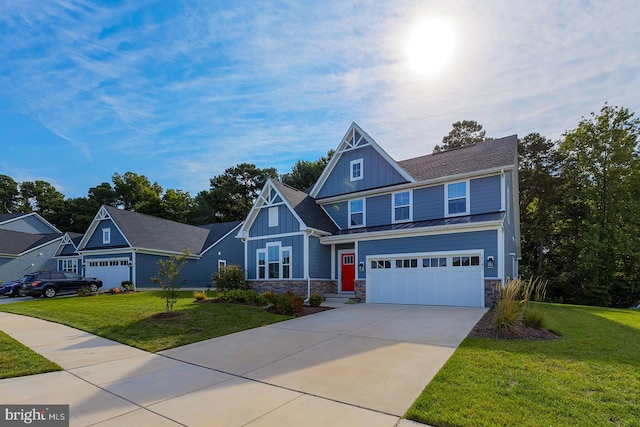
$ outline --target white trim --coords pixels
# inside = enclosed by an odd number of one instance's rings
[[[338,293],[348,292],[352,292],[354,291],[342,291],[342,256],[346,254],[353,254],[354,258],[354,283],[358,276],[358,270],[357,265],[356,254],[355,249],[342,249],[338,251],[338,277],[337,281],[338,287]],[[354,290],[355,292],[355,282],[354,284]]]
[[[263,280],[267,281],[272,280],[284,280],[293,278],[293,251],[291,246],[282,246],[282,242],[279,241],[266,243],[265,248],[256,249],[256,280]],[[269,278],[269,248],[276,247],[278,248],[278,278]],[[289,251],[289,263],[287,264],[289,267],[289,277],[283,277],[283,255],[284,251]],[[259,278],[259,254],[265,254],[265,278]]]
[[[30,248],[26,251],[22,252],[18,254],[0,254],[0,256],[2,256],[6,255],[6,257],[15,258],[19,258],[19,257],[24,255],[35,251],[52,244],[61,239],[64,236],[61,236],[56,238],[42,244],[36,247]],[[58,245],[59,247],[59,243],[58,241]]]
[[[328,236],[320,238],[321,244],[332,244],[349,243],[361,241],[408,237],[435,235],[469,232],[495,230],[502,226],[502,220],[499,221],[484,222],[477,224],[462,224],[439,226],[415,228],[413,229],[387,230],[373,232],[353,234]]]
[[[303,242],[303,277],[305,278],[309,278],[309,250],[310,252],[309,243],[309,234],[305,233],[304,235]],[[291,270],[291,274],[292,276],[292,272]]]
[[[227,267],[227,261],[223,259],[218,259],[217,262],[218,271],[220,271],[221,266]]]
[[[479,171],[456,175],[452,175],[418,182],[414,181],[407,183],[361,191],[356,194],[360,197],[367,197],[377,195],[390,194],[393,192],[405,191],[409,189],[414,189],[434,187],[447,183],[462,180],[467,180],[478,179],[497,175],[503,171],[507,171],[513,169],[513,165],[487,169]],[[316,204],[327,204],[343,202],[354,196],[354,193],[348,193],[329,197],[315,199]]]
[[[102,233],[102,244],[111,244],[111,229],[110,227],[106,227],[101,229]]]
[[[449,217],[466,216],[470,214],[470,180],[459,181],[449,182],[445,184],[444,191],[444,199],[445,217]],[[449,203],[450,199],[461,199],[461,197],[449,198],[449,186],[458,184],[465,183],[465,211],[463,212],[449,213]]]
[[[122,248],[115,248],[93,249],[87,249],[79,251],[78,252],[82,257],[94,255],[104,255],[124,253],[140,253],[148,255],[168,256],[175,255],[182,255],[182,252],[172,251],[164,251],[155,249],[143,248],[138,248],[124,247]],[[196,260],[202,258],[201,254],[197,254],[189,253],[188,259]]]
[[[127,245],[131,248],[132,246],[126,236],[118,226],[113,218],[109,214],[105,206],[106,205],[102,205],[94,218],[91,223],[87,231],[84,235],[82,239],[78,244],[77,249],[84,249],[86,245],[97,229],[99,224],[103,220],[110,220],[113,225],[120,234],[125,241]]]
[[[332,244],[331,247],[331,280],[336,280],[336,249],[334,244]]]
[[[347,224],[349,229],[366,227],[366,198],[357,198],[348,201],[348,224]],[[351,224],[351,216],[353,213],[351,209],[351,203],[360,200],[362,201],[362,224],[354,225]],[[360,212],[355,212],[356,214]]]
[[[265,240],[265,239],[278,238],[294,236],[303,235],[305,234],[304,231],[298,231],[296,232],[292,232],[284,233],[269,235],[264,235],[249,237],[244,240],[248,241]]]
[[[200,256],[204,256],[204,254],[214,247],[219,243],[225,239],[230,235],[236,230],[244,224],[244,222],[240,222],[239,224],[224,235],[200,253]]]
[[[500,226],[497,231],[497,252],[496,261],[494,267],[496,273],[495,280],[501,280],[503,287],[505,283],[504,281],[505,263],[505,249],[504,242],[505,238],[504,227]]]
[[[354,160],[350,161],[349,173],[351,182],[362,180],[364,176],[363,162],[363,158],[361,158]],[[359,174],[356,178],[354,175],[354,167],[355,165],[359,165]]]
[[[358,280],[360,279],[360,273],[357,267],[357,266],[359,262],[358,254],[359,256],[358,249],[358,241],[355,241],[354,244],[355,259],[356,267],[355,275],[355,279]],[[355,290],[355,282],[354,284],[354,292]]]
[[[500,210],[505,212],[506,208],[506,195],[505,197],[506,189],[506,185],[505,174],[503,171],[500,175],[500,183],[501,197],[500,195],[501,205]]]
[[[392,210],[391,215],[393,225],[394,224],[408,222],[413,222],[413,190],[402,190],[404,191],[395,192],[391,194],[392,202]],[[399,194],[405,193],[409,192],[409,200],[408,204],[409,212],[409,218],[397,220],[395,216],[396,216],[396,207],[404,207],[406,205],[396,206],[395,196]]]
[[[267,208],[268,216],[268,227],[277,227],[279,224],[279,210],[278,206],[270,206]]]

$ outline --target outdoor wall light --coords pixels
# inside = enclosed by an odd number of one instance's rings
[[[359,262],[358,266],[358,270],[361,272],[363,272],[365,268],[364,263],[365,262]]]
[[[488,256],[487,259],[487,268],[489,269],[493,269],[494,267],[494,257],[492,256]]]

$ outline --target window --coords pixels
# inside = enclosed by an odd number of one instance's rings
[[[390,269],[391,267],[391,261],[389,260],[373,260],[375,261],[371,261],[371,268],[374,269]]]
[[[221,271],[227,264],[226,265],[226,260],[223,260],[219,259],[218,262],[218,271]]]
[[[62,271],[69,272],[77,273],[77,259],[63,259],[62,262]]]
[[[257,252],[257,279],[286,279],[291,278],[291,247],[281,247],[279,243],[274,244],[267,244],[266,249],[259,249]]]
[[[274,227],[278,226],[278,208],[277,206],[275,207],[270,207],[268,210],[268,223],[269,227]]]
[[[111,238],[110,228],[105,228],[103,229],[102,230],[102,236],[103,244],[110,244],[111,241],[110,236]]]
[[[468,200],[467,181],[463,182],[460,182],[447,185],[447,201],[446,205],[447,211],[447,215],[461,215],[468,214]]]
[[[363,179],[363,159],[357,159],[359,160],[354,160],[350,162],[350,180],[353,181],[359,180]]]
[[[453,261],[452,264],[454,267],[458,267],[479,266],[480,264],[480,257],[478,256],[463,256],[459,257],[453,257]]]
[[[416,259],[398,259],[397,258],[395,267],[398,268],[417,268],[418,260]]]
[[[435,257],[433,258],[425,258],[422,260],[423,264],[423,267],[427,268],[436,267],[446,267],[447,265],[447,258],[445,257]]]
[[[411,203],[412,205],[412,193],[413,192],[409,191],[402,192],[393,194],[393,222],[412,221]]]
[[[358,200],[353,200],[349,202],[349,228],[356,227],[364,226],[365,222],[364,221],[364,199],[356,199]]]

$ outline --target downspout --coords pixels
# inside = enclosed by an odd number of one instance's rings
[[[305,255],[304,268],[305,278],[307,282],[307,296],[303,303],[306,304],[309,302],[311,294],[311,282],[309,272],[309,237],[313,232],[309,230],[305,230],[304,239],[304,257]]]

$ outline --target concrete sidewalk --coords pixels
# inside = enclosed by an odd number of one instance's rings
[[[19,341],[63,367],[65,371],[4,380],[0,380],[1,403],[21,403],[70,404],[72,426],[168,425],[209,426],[407,426],[415,424],[400,418],[482,315],[485,309],[358,304],[152,354],[51,322],[0,312],[0,328]]]

